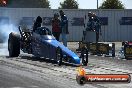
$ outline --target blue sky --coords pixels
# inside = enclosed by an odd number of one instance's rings
[[[97,0],[76,0],[79,4],[79,8],[82,9],[96,9],[97,7]],[[52,9],[56,9],[60,6],[60,2],[63,2],[65,0],[49,0],[50,2],[50,4]],[[132,0],[119,0],[122,1],[123,4],[125,5],[126,9],[132,9]],[[98,0],[99,2],[99,7],[103,1],[106,1],[104,0]]]

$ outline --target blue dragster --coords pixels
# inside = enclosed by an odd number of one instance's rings
[[[33,55],[37,57],[42,57],[52,59],[56,61],[59,66],[60,64],[61,66],[62,62],[66,62],[78,65],[80,65],[80,58],[73,52],[58,41],[53,37],[55,36],[52,36],[51,32],[48,28],[44,27],[40,27],[38,28],[33,32],[29,30],[25,30],[20,27],[19,26],[20,35],[12,32],[9,35],[8,44],[9,56],[11,57],[15,57],[19,56],[20,52],[20,48],[24,53],[34,54]]]

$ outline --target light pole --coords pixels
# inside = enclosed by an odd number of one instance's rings
[[[98,0],[97,1],[97,10],[98,8]]]

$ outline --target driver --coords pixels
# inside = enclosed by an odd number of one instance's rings
[[[33,32],[35,32],[35,30],[39,27],[41,27],[42,19],[39,15],[36,19],[36,21],[34,23],[33,28]]]

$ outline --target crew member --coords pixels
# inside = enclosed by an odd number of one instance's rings
[[[59,40],[60,35],[61,31],[60,24],[59,14],[57,13],[53,15],[55,16],[54,17],[52,21],[52,33],[54,37],[55,37],[58,42]]]
[[[95,13],[89,12],[88,14],[89,20],[87,24],[86,32],[87,31],[95,31],[96,33],[96,43],[98,43],[99,38],[99,34],[101,34],[101,26],[99,18]]]
[[[94,21],[92,12],[89,12],[88,15],[89,19],[87,25],[86,31],[94,31]]]
[[[101,24],[98,16],[94,13],[92,15],[94,23],[94,28],[96,32],[96,42],[98,42],[99,38],[99,33],[101,36]]]
[[[66,16],[62,10],[59,11],[61,18],[61,27],[62,39],[63,43],[67,48],[67,36],[65,35],[69,34],[68,29],[68,20]]]

